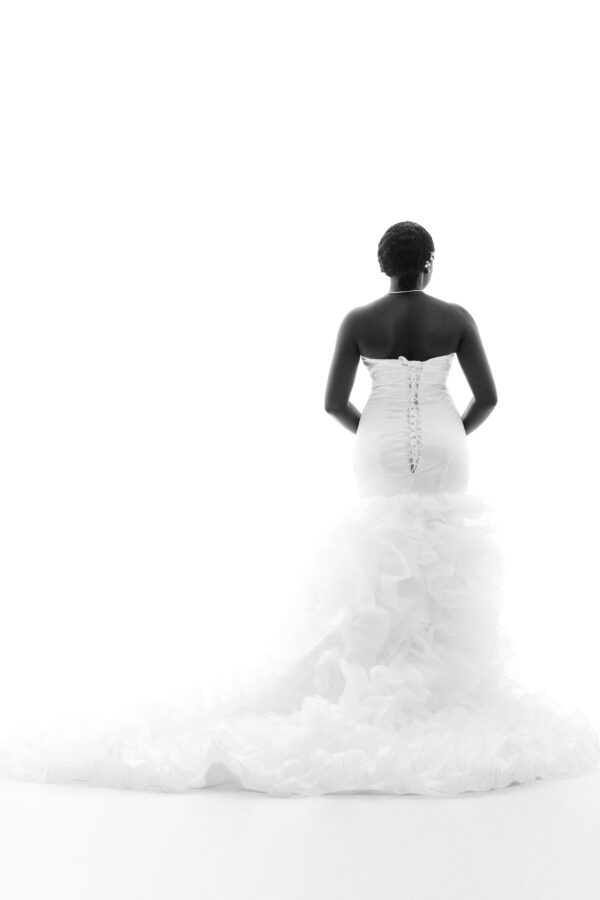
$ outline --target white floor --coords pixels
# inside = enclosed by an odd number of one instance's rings
[[[340,795],[311,798],[276,798],[223,786],[185,794],[149,793],[0,780],[0,896],[9,900],[149,900],[200,900],[381,900],[455,900],[599,900],[600,891],[600,770],[577,778],[513,786],[505,790],[444,800],[414,796]]]

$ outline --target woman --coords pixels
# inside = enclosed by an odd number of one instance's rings
[[[175,791],[232,781],[242,787],[281,796],[343,792],[412,793],[444,797],[577,773],[596,766],[600,758],[600,739],[582,712],[565,715],[544,694],[531,694],[507,673],[513,651],[499,626],[501,564],[488,503],[466,492],[468,477],[467,434],[483,422],[497,402],[496,389],[473,317],[461,307],[441,301],[423,292],[431,277],[434,243],[425,228],[404,221],[388,229],[379,243],[380,268],[392,279],[390,293],[371,304],[351,311],[342,322],[327,384],[325,408],[356,435],[354,463],[361,500],[333,524],[316,550],[313,563],[299,586],[298,601],[275,646],[254,669],[238,670],[238,689],[209,699],[201,688],[193,701],[149,704],[101,725],[75,723],[41,735],[13,737],[0,752],[0,771],[13,777],[53,781],[85,781],[90,785]],[[461,419],[446,386],[446,377],[456,354],[475,396]],[[362,416],[349,400],[360,357],[371,374],[372,388]]]
[[[441,301],[423,292],[432,275],[434,247],[430,234],[416,223],[403,222],[389,228],[380,240],[378,255],[381,270],[391,277],[390,293],[375,302],[351,311],[344,319],[340,328],[326,390],[325,409],[353,432],[358,432],[355,448],[355,472],[359,488],[364,495],[403,493],[409,491],[466,491],[468,475],[467,435],[485,420],[498,401],[495,385],[474,318],[461,306]],[[461,421],[444,381],[455,354],[459,359],[474,396]],[[362,415],[348,402],[360,357],[373,377],[373,389]]]

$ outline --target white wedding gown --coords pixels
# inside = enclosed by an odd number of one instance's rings
[[[490,504],[482,497],[468,494],[468,438],[446,383],[454,353],[424,360],[362,358],[372,377],[372,388],[355,437],[354,469],[360,497],[323,532],[312,553],[312,563],[293,589],[298,598],[274,646],[252,665],[237,669],[227,687],[211,694],[199,686],[185,697],[137,706],[99,721],[67,720],[46,729],[18,728],[0,745],[0,773],[11,778],[135,789],[180,791],[231,782],[244,788],[284,796],[347,792],[408,793],[447,797],[470,791],[485,791],[544,778],[572,776],[599,765],[600,738],[582,711],[566,714],[546,694],[530,692],[509,673],[515,658],[499,618],[502,602],[502,562]]]

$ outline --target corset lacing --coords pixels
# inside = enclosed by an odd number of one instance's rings
[[[402,362],[408,367],[409,387],[408,423],[409,429],[409,460],[411,473],[415,473],[419,463],[422,445],[421,418],[418,395],[419,391],[419,385],[424,361],[408,360]]]

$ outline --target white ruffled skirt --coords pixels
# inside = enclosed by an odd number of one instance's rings
[[[66,719],[40,731],[22,725],[0,743],[0,775],[17,779],[175,792],[232,782],[244,788],[278,796],[309,795],[342,792],[408,793],[447,797],[470,791],[486,791],[543,778],[574,776],[600,763],[600,738],[582,711],[565,713],[546,694],[529,692],[510,674],[517,660],[499,620],[502,603],[502,561],[490,506],[485,498],[464,493],[410,494],[364,498],[342,514],[317,545],[311,563],[297,587],[297,602],[271,648],[251,665],[236,668],[227,684],[209,692],[200,686],[177,699],[135,706],[100,720]]]

